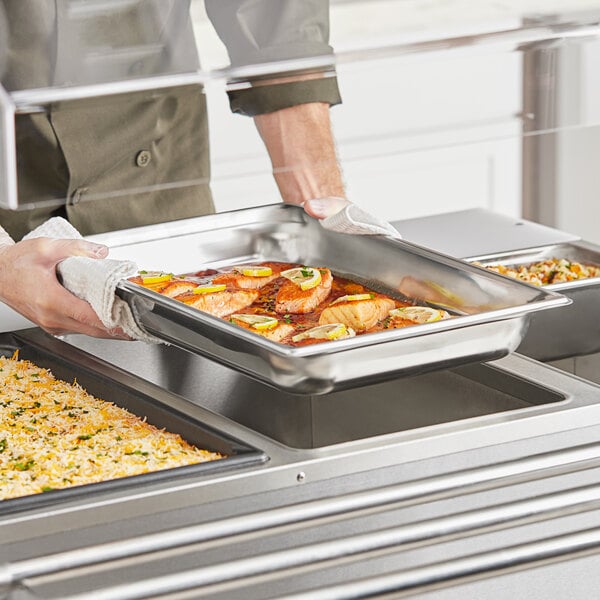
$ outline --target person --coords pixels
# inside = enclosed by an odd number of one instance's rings
[[[88,304],[69,293],[57,280],[56,264],[70,256],[107,257],[107,247],[84,240],[22,239],[25,234],[53,216],[63,216],[85,235],[199,216],[215,211],[209,187],[208,123],[202,86],[196,84],[157,88],[150,92],[104,95],[92,99],[53,103],[44,110],[16,115],[18,202],[31,207],[18,211],[0,210],[0,300],[52,334],[81,333],[97,337],[121,337],[122,331],[108,331]],[[100,4],[59,0],[0,0],[0,65],[1,84],[10,92],[39,88],[97,84],[126,79],[194,72],[200,67],[191,24],[189,0],[115,0]],[[249,85],[228,92],[232,111],[253,118],[270,157],[277,186],[284,202],[303,206],[309,215],[324,219],[347,204],[330,123],[329,108],[341,101],[336,79],[316,72],[298,76],[252,80]],[[206,12],[227,50],[233,67],[329,54],[328,0],[205,0]]]

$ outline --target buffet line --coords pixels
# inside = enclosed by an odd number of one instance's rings
[[[143,269],[137,278],[120,283],[119,292],[143,329],[163,343],[107,341],[71,336],[60,340],[34,328],[0,335],[5,437],[0,436],[0,474],[4,496],[0,504],[0,598],[185,598],[338,598],[381,597],[388,594],[440,599],[468,591],[481,597],[502,598],[501,576],[553,593],[564,579],[564,569],[580,569],[600,549],[600,489],[596,484],[600,464],[598,386],[538,362],[599,351],[594,325],[599,248],[577,241],[457,259],[411,242],[383,237],[352,238],[328,232],[293,207],[273,206],[216,215],[136,232],[105,234],[113,256],[135,260]],[[416,307],[421,314],[447,314],[385,329],[386,312],[361,334],[311,338],[308,343],[290,343],[297,329],[278,341],[264,334],[284,324],[311,330],[286,304],[285,313],[275,310],[276,301],[239,309],[234,314],[255,316],[251,321],[212,314],[161,292],[183,274],[197,274],[184,294],[224,294],[243,279],[272,276],[273,294],[289,283],[294,296],[309,297],[301,284],[316,274],[326,279],[325,269],[346,281],[328,301],[336,319],[363,319],[367,304],[389,297],[390,311]],[[107,478],[85,479],[100,464],[109,472]],[[579,581],[593,590],[595,569]],[[215,281],[222,274],[235,276],[235,284]],[[28,433],[37,443],[15,445]],[[195,292],[196,286],[226,286]]]

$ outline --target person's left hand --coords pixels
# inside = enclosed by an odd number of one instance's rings
[[[0,300],[49,333],[56,335],[68,333],[81,333],[95,337],[129,339],[121,329],[109,330],[105,327],[89,304],[72,294],[58,282],[56,271],[58,263],[71,256],[84,256],[100,260],[107,256],[108,247],[78,239],[62,239],[36,238],[15,243],[8,239],[0,247]]]

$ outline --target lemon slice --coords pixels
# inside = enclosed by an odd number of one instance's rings
[[[173,277],[173,274],[168,274],[163,272],[157,271],[153,271],[151,272],[140,272],[142,279],[142,283],[145,285],[149,285],[161,283],[170,281]]]
[[[416,323],[420,324],[433,322],[448,318],[451,316],[445,311],[429,307],[415,306],[402,308],[392,309],[389,314],[393,317],[397,317],[410,320]]]
[[[311,267],[300,267],[298,268],[294,268],[281,272],[281,276],[285,277],[297,285],[303,290],[308,290],[318,286],[321,282],[321,274],[319,270]]]
[[[267,277],[273,274],[272,268],[268,267],[246,266],[242,266],[240,267],[235,267],[235,270],[240,271],[244,276],[255,277]]]
[[[253,328],[259,330],[266,330],[275,328],[279,323],[277,319],[266,315],[248,314],[232,314],[229,319],[241,321],[249,325]]]
[[[436,304],[443,305],[458,307],[464,305],[464,300],[460,297],[449,290],[436,283],[431,281],[427,281],[426,283],[443,297],[447,301],[443,303],[436,301]]]
[[[298,342],[307,339],[315,339],[334,340],[349,337],[353,337],[355,334],[354,330],[341,323],[335,323],[315,327],[292,337],[292,342]]]
[[[201,285],[196,287],[191,291],[195,294],[206,294],[220,292],[226,289],[226,284],[207,284],[205,285]]]
[[[361,301],[373,299],[374,295],[370,293],[364,293],[362,294],[355,294],[342,296],[333,301],[329,306],[339,303],[344,302]]]

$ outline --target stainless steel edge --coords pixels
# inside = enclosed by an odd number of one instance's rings
[[[273,509],[195,526],[69,551],[33,559],[10,562],[3,565],[0,571],[0,585],[8,585],[29,578],[140,555],[258,531],[263,535],[269,535],[268,529],[300,523],[309,526],[311,522],[338,515],[343,519],[352,520],[354,512],[397,504],[408,499],[401,493],[403,486],[392,486],[359,493],[345,495]],[[459,513],[422,521],[365,535],[356,535],[349,539],[327,541],[310,547],[262,557],[262,572],[296,566],[308,561],[328,560],[340,556],[426,540],[442,536],[463,533],[490,526],[513,526],[524,520],[542,520],[582,511],[600,508],[600,485],[592,485],[576,489]],[[242,560],[237,564],[232,562],[227,565],[227,576],[231,578],[259,573],[253,561]],[[206,573],[201,584],[215,583]],[[124,598],[129,596],[115,592],[113,597]],[[476,490],[472,487],[461,490],[468,493]],[[245,570],[251,564],[251,571]]]
[[[578,236],[522,219],[509,216],[481,208],[473,208],[412,219],[393,221],[392,225],[401,233],[404,239],[432,248],[458,258],[484,256],[491,253],[512,252],[518,249],[545,246],[562,242],[577,240]]]
[[[151,248],[156,244],[161,244],[159,257],[164,255],[165,245],[175,238],[190,238],[191,235],[203,232],[207,232],[226,227],[233,227],[255,222],[267,222],[281,223],[293,220],[298,223],[304,223],[303,211],[295,210],[292,206],[279,203],[257,207],[240,209],[154,225],[150,225],[87,236],[86,239],[108,245],[110,249],[110,257],[118,259],[128,258],[140,262],[147,257]],[[186,249],[191,250],[193,245]]]
[[[466,257],[464,260],[470,263],[479,262],[485,266],[495,265],[499,264],[508,266],[513,265],[524,265],[546,259],[555,258],[563,258],[573,261],[600,265],[600,246],[583,240],[572,240],[525,248],[512,251],[498,252]],[[560,290],[592,283],[598,284],[598,278],[583,279],[547,285],[543,289]]]
[[[500,548],[493,551],[445,562],[441,562],[405,571],[399,571],[393,574],[361,580],[350,581],[344,584],[304,593],[278,596],[278,600],[348,600],[362,598],[372,598],[380,595],[410,590],[416,594],[423,593],[424,589],[435,584],[449,583],[461,579],[464,584],[476,577],[492,577],[520,568],[538,566],[548,561],[566,560],[574,555],[584,552],[592,552],[596,554],[600,551],[600,527],[560,536],[550,537],[536,542]]]
[[[481,509],[442,516],[417,522],[319,542],[273,553],[268,552],[215,565],[207,566],[100,589],[64,597],[69,599],[108,600],[114,598],[129,600],[177,592],[285,570],[310,564],[325,563],[341,558],[356,557],[378,550],[395,548],[400,549],[403,545],[457,535],[466,536],[484,528],[515,527],[522,523],[546,520],[566,515],[600,508],[600,486],[594,485],[563,492],[553,493],[537,498],[496,505]],[[74,552],[65,556],[70,562],[51,556],[34,562],[28,561],[6,565],[5,569],[12,576],[11,583],[65,569],[77,568],[86,564],[98,564],[98,560],[88,562],[80,561]],[[492,569],[507,564],[506,553],[494,552],[476,562],[468,570]],[[552,555],[574,551],[582,548],[571,541],[553,545]],[[522,550],[513,549],[514,558],[509,559],[510,564],[515,564],[517,555],[527,561],[541,558],[539,550],[526,555]],[[469,559],[464,558],[455,562],[445,578],[454,578],[464,571],[456,565],[464,565]],[[121,555],[130,557],[149,551],[141,544],[137,549],[130,546],[130,554]],[[171,548],[193,543],[194,540],[178,540],[174,535]],[[367,584],[371,591],[384,591],[371,581]],[[87,551],[89,561],[94,559],[89,555],[95,548],[91,547]],[[424,578],[421,583],[430,582],[438,578]],[[410,578],[415,582],[419,580],[413,571]],[[409,587],[408,582],[399,587]],[[600,542],[600,536],[594,544]]]
[[[326,265],[339,273],[349,273],[366,284],[392,294],[416,297],[434,304],[450,303],[457,316],[448,320],[301,348],[290,348],[232,326],[228,323],[127,282],[120,282],[118,292],[130,305],[138,323],[151,334],[191,351],[210,357],[283,390],[304,394],[321,394],[384,378],[472,361],[492,360],[507,355],[515,349],[523,336],[530,313],[566,304],[569,300],[550,291],[536,290],[519,282],[509,280],[434,251],[404,241],[378,236],[347,236],[326,231],[298,207],[277,205],[220,214],[195,221],[196,233],[171,236],[167,225],[163,228],[161,240],[153,238],[131,246],[131,251],[143,260],[144,268],[152,268],[147,263],[161,251],[163,264],[159,268],[180,273],[244,260],[278,260]],[[205,258],[202,263],[190,264],[196,254]],[[176,257],[185,262],[177,268]]]
[[[155,309],[144,313],[134,297],[130,302],[142,327],[149,333],[186,350],[214,359],[257,380],[285,391],[298,394],[321,394],[434,369],[440,369],[460,364],[500,358],[515,350],[522,339],[527,325],[524,316],[515,316],[492,323],[484,322],[467,325],[471,318],[466,316],[462,329],[455,325],[436,328],[437,323],[432,324],[429,335],[399,336],[368,340],[350,346],[341,341],[338,348],[314,348],[313,352],[297,352],[261,339],[252,334],[238,335],[237,331],[227,331],[222,342],[209,330],[199,328],[199,319],[195,314],[191,321],[178,323],[179,313],[164,317]]]
[[[585,279],[548,285],[543,288],[560,293],[572,300],[571,305],[558,308],[550,313],[538,313],[531,316],[529,327],[517,351],[538,360],[545,361],[557,360],[562,358],[586,355],[600,351],[600,277]],[[478,262],[484,266],[497,264],[506,265],[522,265],[554,257],[585,263],[600,264],[600,246],[581,240],[551,244],[514,251],[470,257],[465,260],[471,263]]]

